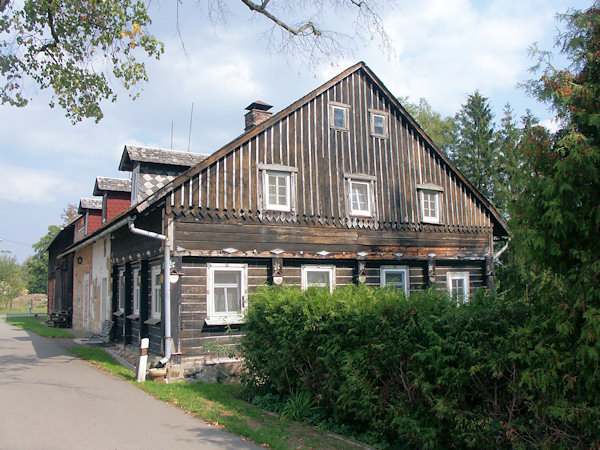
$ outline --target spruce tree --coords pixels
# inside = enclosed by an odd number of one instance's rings
[[[497,146],[495,142],[493,116],[487,98],[476,91],[468,96],[467,100],[455,117],[455,127],[456,136],[454,148],[450,156],[459,169],[482,194],[492,202],[495,196],[495,186],[496,176],[495,171],[497,155]]]

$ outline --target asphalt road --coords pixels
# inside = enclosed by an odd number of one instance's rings
[[[257,447],[232,434],[211,426],[186,414],[173,406],[159,401],[126,382],[101,371],[70,355],[64,344],[11,326],[0,318],[0,449],[141,449],[160,448],[183,449],[249,449]]]

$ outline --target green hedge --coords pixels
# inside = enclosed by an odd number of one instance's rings
[[[414,293],[408,300],[399,291],[348,285],[333,292],[315,288],[302,292],[296,287],[264,287],[252,295],[242,347],[249,375],[246,381],[250,390],[294,398],[300,393],[310,394],[319,410],[337,424],[343,424],[368,441],[390,446],[447,447],[489,447],[505,445],[518,436],[510,431],[526,425],[531,418],[525,413],[527,398],[519,388],[519,370],[510,356],[516,331],[522,328],[530,315],[530,309],[525,303],[508,301],[481,291],[473,295],[469,303],[460,307],[445,294],[432,290]]]

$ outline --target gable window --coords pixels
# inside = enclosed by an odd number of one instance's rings
[[[265,199],[266,208],[271,210],[284,211],[290,211],[291,207],[290,194],[290,180],[291,176],[290,172],[264,171]]]
[[[133,315],[139,315],[140,305],[140,270],[136,268],[133,272]]]
[[[151,271],[151,317],[154,319],[161,319],[162,305],[162,298],[163,294],[162,289],[162,282],[161,277],[162,271],[161,266],[154,266]]]
[[[331,128],[341,130],[348,130],[349,116],[349,112],[350,106],[345,104],[339,103],[329,103],[329,124]]]
[[[132,205],[137,203],[138,201],[139,185],[139,176],[140,166],[138,165],[133,169],[132,173],[131,192],[131,203]]]
[[[241,323],[243,320],[243,315],[246,308],[247,288],[247,264],[239,264],[207,263],[207,303],[208,316],[205,320],[207,324],[212,325]]]
[[[373,136],[386,138],[388,135],[388,114],[383,112],[374,111],[370,113],[371,133]]]
[[[305,290],[310,287],[318,287],[329,288],[330,292],[332,292],[335,281],[335,271],[334,266],[314,266],[306,265],[301,267],[301,286],[303,290]]]
[[[258,168],[262,173],[262,208],[266,210],[286,212],[291,212],[294,210],[297,168],[278,164],[259,164]]]
[[[440,214],[441,210],[441,198],[443,191],[441,187],[429,184],[424,185],[418,185],[421,210],[421,220],[426,223],[432,223],[436,224],[441,222]]]
[[[382,266],[380,269],[380,285],[383,287],[389,287],[403,290],[406,296],[409,294],[409,271],[407,266]]]
[[[370,217],[374,216],[374,201],[375,183],[376,177],[371,175],[352,173],[344,173],[346,181],[347,208],[349,209],[351,215],[357,216]]]
[[[468,301],[469,291],[469,272],[447,272],[447,285],[448,291],[452,297],[456,299],[459,304],[464,303]]]
[[[356,215],[371,216],[371,185],[369,182],[352,180],[349,181],[350,187],[350,194],[351,214]]]

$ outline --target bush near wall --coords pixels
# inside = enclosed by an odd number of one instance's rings
[[[531,416],[524,414],[527,398],[519,388],[519,369],[511,359],[513,336],[528,320],[530,308],[526,303],[508,301],[481,291],[472,296],[469,303],[459,307],[446,294],[431,290],[415,293],[407,300],[398,290],[348,286],[335,290],[331,295],[327,290],[314,288],[302,292],[296,287],[264,287],[252,296],[242,346],[249,374],[246,384],[255,392],[270,392],[287,398],[301,392],[310,394],[318,408],[337,424],[343,424],[366,440],[392,447],[400,446],[487,447],[506,445],[515,435],[514,430],[526,425]]]

